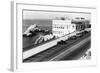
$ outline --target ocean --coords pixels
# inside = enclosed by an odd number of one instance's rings
[[[27,28],[31,25],[32,25],[36,24],[40,29],[47,30],[45,29],[50,30],[52,30],[52,20],[35,20],[29,19],[31,20],[25,19],[23,20],[22,29],[22,33],[24,33]]]

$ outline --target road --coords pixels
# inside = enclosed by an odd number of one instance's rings
[[[63,60],[61,61],[65,60],[76,60],[82,57],[85,53],[90,47],[90,43],[91,43],[89,40],[88,42],[79,47],[74,51],[64,57],[59,60]]]
[[[72,60],[80,57],[82,54],[83,53],[88,49],[90,48],[90,34],[87,34],[83,36],[79,38],[78,38],[75,40],[69,40],[65,42],[68,44],[60,45],[56,45],[44,51],[30,57],[22,61],[27,62],[38,62],[42,61],[40,62],[45,61],[51,61],[66,60]]]

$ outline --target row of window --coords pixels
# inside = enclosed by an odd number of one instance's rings
[[[72,25],[74,26],[70,25],[62,26],[55,25],[55,26],[52,27],[54,28],[63,29],[67,28],[65,29],[68,29],[72,27],[74,28],[76,26]]]
[[[61,31],[53,31],[54,34],[67,34],[65,32]]]
[[[84,30],[85,29],[85,25],[77,25],[76,28],[76,30]]]

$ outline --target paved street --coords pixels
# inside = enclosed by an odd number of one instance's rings
[[[51,61],[66,60],[74,60],[79,58],[84,54],[86,50],[90,48],[90,42],[91,44],[90,39],[90,33],[87,34],[74,40],[70,39],[71,40],[66,40],[66,44],[60,45],[56,45],[46,50],[39,53],[28,58],[23,61],[25,62],[34,62],[47,61]]]

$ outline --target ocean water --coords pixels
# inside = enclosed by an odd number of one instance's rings
[[[24,32],[30,25],[34,25],[35,23],[40,29],[47,30],[45,29],[49,30],[52,30],[52,20],[23,20],[22,31],[23,34]]]

